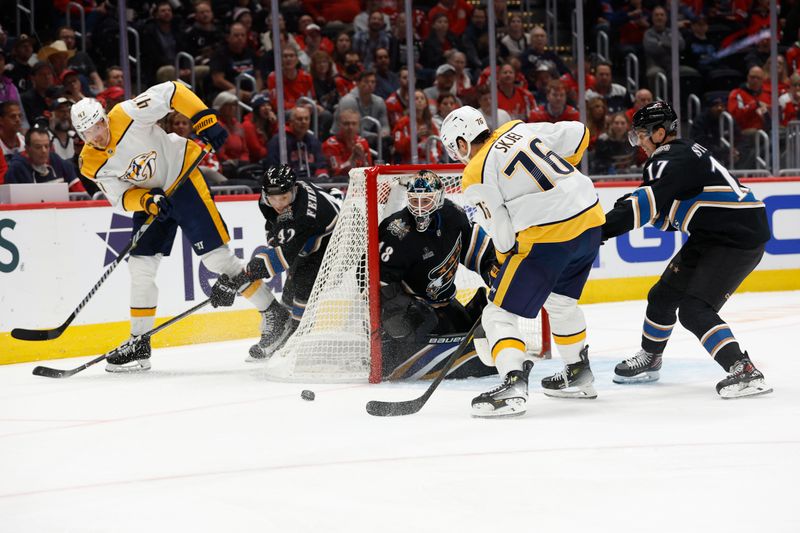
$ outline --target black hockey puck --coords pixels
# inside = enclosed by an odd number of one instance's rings
[[[301,394],[301,398],[308,401],[313,401],[315,398],[315,394],[313,391],[309,390],[303,390]]]

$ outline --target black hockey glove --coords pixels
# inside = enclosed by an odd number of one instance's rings
[[[265,260],[262,256],[256,255],[249,262],[246,267],[246,273],[248,280],[253,281],[260,279],[268,279],[272,277],[272,274],[266,265]]]
[[[153,188],[142,197],[142,202],[145,212],[156,217],[156,219],[163,222],[169,218],[172,210],[172,204],[164,191],[159,188]]]
[[[228,137],[228,133],[226,129],[218,123],[217,116],[213,110],[206,109],[194,115],[191,119],[193,125],[193,129],[195,133],[212,146],[215,151],[221,149]]]
[[[240,287],[248,281],[244,273],[242,273],[231,279],[227,274],[222,274],[211,289],[210,300],[213,307],[227,307],[232,306],[236,296]]]

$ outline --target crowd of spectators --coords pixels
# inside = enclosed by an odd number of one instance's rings
[[[129,80],[135,92],[157,83],[180,78],[214,109],[230,135],[225,146],[201,168],[212,185],[244,178],[254,167],[279,161],[278,115],[284,113],[288,162],[301,178],[322,182],[342,182],[350,168],[371,164],[380,156],[387,163],[410,163],[412,137],[416,135],[420,162],[447,162],[438,135],[443,118],[453,109],[464,104],[479,108],[492,128],[515,118],[531,122],[579,120],[577,68],[586,69],[586,124],[590,133],[589,160],[592,174],[622,174],[641,166],[645,154],[624,142],[634,111],[652,100],[657,77],[671,75],[670,21],[667,2],[651,0],[602,0],[587,4],[587,62],[577,66],[570,48],[553,49],[541,24],[541,10],[524,14],[504,0],[494,1],[496,19],[498,123],[493,123],[490,90],[488,8],[470,0],[415,1],[412,16],[413,42],[407,43],[403,3],[396,0],[282,0],[278,21],[284,109],[279,109],[269,0],[164,0],[129,2],[129,26],[139,31],[141,46],[141,82]],[[0,143],[5,159],[0,164],[0,182],[63,180],[74,190],[92,191],[92,183],[75,179],[75,164],[82,145],[70,125],[69,106],[86,96],[100,99],[108,109],[124,98],[123,69],[118,66],[119,27],[114,5],[97,0],[79,0],[87,12],[85,37],[65,24],[67,1],[55,0],[51,11],[37,19],[36,36],[0,30]],[[800,107],[800,2],[781,2],[781,32],[777,90],[769,84],[768,0],[680,0],[679,13],[680,84],[704,101],[689,133],[722,156],[717,117],[726,109],[735,119],[741,166],[748,164],[748,144],[757,130],[768,129],[772,90],[779,94],[782,126],[797,118]],[[637,54],[643,66],[640,89],[630,95],[621,66],[627,53]],[[187,117],[171,115],[163,127],[181,136],[192,137]],[[592,47],[597,30],[610,35],[611,57],[600,58]],[[412,96],[407,89],[409,45],[417,84]],[[176,63],[179,52],[189,53],[195,60]],[[46,132],[49,158],[40,157]],[[415,112],[417,129],[411,132],[409,113]],[[85,53],[79,37],[88,38]],[[80,19],[74,11],[72,25]]]

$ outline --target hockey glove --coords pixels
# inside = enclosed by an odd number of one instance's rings
[[[268,269],[266,262],[268,259],[262,255],[256,254],[249,262],[246,267],[246,273],[247,277],[251,282],[259,279],[268,279],[273,276],[273,272]]]
[[[194,115],[191,119],[193,126],[193,131],[205,141],[212,146],[215,151],[220,150],[227,140],[228,134],[227,130],[218,123],[217,116],[213,110],[205,109]]]
[[[211,289],[210,300],[213,307],[227,307],[232,306],[236,296],[240,287],[248,281],[244,273],[242,273],[231,279],[227,274],[221,274]]]
[[[164,191],[159,188],[154,188],[142,196],[142,204],[145,212],[156,217],[156,219],[163,222],[169,218],[172,210],[172,204]]]

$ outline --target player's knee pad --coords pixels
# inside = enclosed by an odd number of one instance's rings
[[[153,256],[145,256],[131,255],[128,262],[128,265],[131,278],[131,308],[151,308],[157,305],[158,293],[158,289],[155,282],[156,274],[162,257],[161,253]]]
[[[490,301],[484,309],[481,323],[486,335],[486,339],[488,343],[488,359],[484,349],[480,360],[489,366],[495,366],[497,357],[504,349],[511,349],[520,352],[523,357],[525,356],[525,347],[519,327],[519,317],[505,310]]]
[[[244,266],[241,260],[234,255],[233,251],[229,248],[227,244],[223,244],[217,248],[205,254],[201,255],[201,262],[211,271],[218,274],[226,274],[230,277],[234,277],[244,270]]]
[[[545,302],[544,307],[548,314],[553,332],[565,335],[576,333],[586,329],[584,314],[577,304],[577,300],[567,296],[551,293]]]

